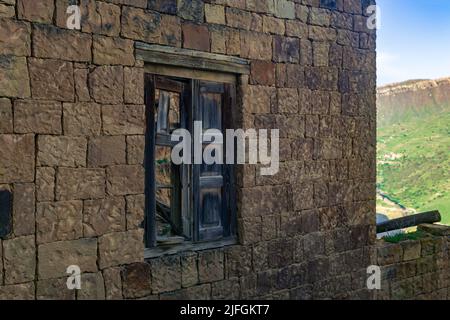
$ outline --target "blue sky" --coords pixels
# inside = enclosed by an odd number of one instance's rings
[[[378,31],[377,47],[378,61],[378,84],[380,85],[412,79],[431,79],[443,77],[450,77],[450,0],[378,0],[377,3],[380,7],[381,13],[381,25]]]

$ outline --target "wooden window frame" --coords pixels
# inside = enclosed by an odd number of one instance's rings
[[[145,239],[147,251],[146,256],[154,256],[156,252],[168,252],[174,249],[174,246],[158,246],[156,234],[156,190],[155,163],[154,158],[156,145],[164,145],[172,148],[175,144],[167,138],[161,139],[155,129],[155,114],[154,110],[156,89],[180,93],[180,100],[185,100],[181,108],[193,108],[188,112],[181,112],[181,120],[184,128],[192,133],[193,127],[193,122],[201,118],[200,93],[200,85],[203,89],[209,84],[209,93],[220,93],[222,97],[221,111],[222,129],[225,138],[226,136],[224,130],[233,128],[232,120],[227,116],[235,107],[236,99],[235,93],[236,89],[235,84],[218,83],[206,82],[202,80],[180,78],[155,75],[146,73],[145,80],[146,123],[147,121],[145,156],[146,182]],[[219,238],[219,233],[207,234],[208,230],[201,232],[200,223],[201,206],[199,197],[201,186],[206,187],[213,181],[207,177],[201,178],[200,173],[200,165],[182,165],[180,181],[174,181],[181,184],[181,202],[180,209],[182,218],[189,214],[190,218],[185,220],[189,221],[191,230],[189,234],[191,240],[175,246],[182,250],[194,247],[204,248],[209,245],[218,246],[237,242],[237,218],[235,178],[234,166],[225,164],[221,165],[223,169],[222,174],[222,185],[217,187],[222,188],[222,211],[221,220],[223,229],[219,239],[211,240],[207,237]],[[188,90],[175,90],[177,81],[188,83]],[[222,88],[221,91],[215,92],[213,87]]]

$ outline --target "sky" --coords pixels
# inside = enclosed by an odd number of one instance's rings
[[[445,77],[450,77],[450,0],[378,0],[381,19],[377,37],[377,51],[378,85],[381,85],[413,79],[433,79]]]

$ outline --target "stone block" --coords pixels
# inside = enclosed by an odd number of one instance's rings
[[[90,90],[92,97],[96,102],[104,104],[119,104],[123,102],[124,84],[124,78],[123,67],[119,66],[100,66],[90,73],[89,78],[89,82]]]
[[[31,300],[35,299],[35,286],[33,282],[30,282],[21,284],[14,285],[0,286],[0,299],[3,300]]]
[[[247,31],[241,31],[240,36],[240,41],[241,49],[240,47],[241,57],[258,60],[264,60],[268,61],[272,60],[272,37],[269,35],[252,33]]]
[[[133,299],[140,298],[151,295],[152,291],[151,280],[151,269],[149,264],[144,262],[145,263],[136,263],[128,265],[123,268],[122,273],[123,295],[125,299]]]
[[[126,222],[127,230],[137,229],[142,227],[144,221],[145,209],[145,195],[141,194],[142,195],[131,195],[126,197]]]
[[[106,105],[102,107],[102,112],[103,130],[105,134],[112,135],[137,135],[145,133],[145,109],[143,105]]]
[[[121,269],[117,267],[118,268],[111,268],[103,270],[103,275],[105,286],[105,291],[106,299],[109,300],[122,300],[123,298],[122,292],[122,288]]]
[[[35,233],[35,189],[34,184],[30,183],[25,184],[14,184],[13,203],[13,230],[16,237],[20,236],[24,236],[31,235]]]
[[[124,67],[124,97],[125,103],[132,104],[144,104],[144,70],[141,68],[134,68]]]
[[[99,265],[101,269],[125,264],[129,264],[143,261],[144,246],[143,237],[143,229],[141,229],[123,232],[117,232],[104,235],[99,238],[99,250],[100,258]]]
[[[70,102],[74,100],[74,88],[73,67],[72,63],[58,60],[30,58],[29,61],[29,65],[31,84],[31,91],[34,99],[45,100],[68,101]]]
[[[54,0],[44,0],[40,1],[28,0],[17,0],[17,12],[19,19],[21,19],[39,23],[51,23],[53,18],[54,6]]]
[[[100,135],[102,126],[101,121],[101,107],[99,104],[91,103],[63,103],[63,123],[64,131],[65,135],[74,136],[95,136]]]
[[[273,86],[275,83],[275,65],[271,62],[267,61],[253,60],[251,63],[251,77],[250,79],[252,84],[259,85]]]
[[[4,274],[4,280],[7,285],[27,282],[35,280],[36,254],[35,241],[34,236],[27,236],[3,241],[3,252]]]
[[[214,251],[207,251],[199,253],[198,258],[198,265],[199,279],[200,283],[205,283],[210,282],[219,281],[224,279],[224,255],[223,251],[216,250]]]
[[[37,158],[37,164],[40,166],[52,166],[75,167],[86,166],[86,157],[87,143],[86,138],[80,137],[54,136],[43,135],[38,137],[37,147],[38,151]]]
[[[36,282],[36,300],[75,300],[75,290],[69,290],[67,287],[67,278],[59,278],[57,279],[52,279],[40,280]]]
[[[13,133],[13,111],[11,102],[9,99],[1,98],[0,99],[0,133],[4,134],[5,133]]]
[[[210,34],[207,26],[202,25],[198,25],[190,23],[186,23],[188,24],[183,24],[182,28],[183,38],[183,47],[189,49],[210,52]]]
[[[122,28],[121,35],[125,37],[130,39],[139,40],[151,43],[158,43],[161,37],[161,30],[160,26],[161,22],[161,15],[154,12],[144,11],[145,10],[129,7],[123,7],[122,14],[121,22]]]
[[[30,86],[30,81],[27,64],[27,61],[25,57],[17,57],[10,55],[0,55],[0,96],[8,97],[21,98],[26,98],[30,97],[31,93]]]
[[[202,23],[204,18],[205,13],[204,4],[203,0],[178,0],[178,15],[182,18],[186,20],[190,20],[195,22],[198,23]]]
[[[39,244],[66,240],[72,240],[77,239],[83,236],[83,228],[82,224],[83,210],[83,203],[80,201],[68,201],[66,202],[42,203],[38,203],[36,213],[37,241]]]
[[[10,19],[0,19],[0,41],[1,45],[0,50],[0,55],[28,56],[31,55],[31,29],[29,24],[24,22]]]
[[[77,293],[77,300],[105,300],[106,295],[105,294],[105,286],[103,276],[101,272],[93,273],[82,274],[81,277],[82,287]]]
[[[101,167],[110,165],[114,165],[125,164],[126,160],[126,147],[125,136],[99,136],[99,137],[90,138],[88,148],[88,165],[91,167]]]
[[[165,292],[173,291],[181,289],[182,274],[181,271],[180,257],[176,256],[169,256],[167,257],[163,257],[151,260],[150,263],[152,275],[152,288],[154,294]]]
[[[0,183],[25,182],[31,182],[34,180],[35,164],[35,144],[34,135],[8,135],[4,134],[0,136],[0,144],[2,147],[2,151],[0,154]]]
[[[275,62],[279,62],[298,63],[300,56],[300,43],[298,39],[278,36],[275,36],[273,46],[273,55]]]
[[[113,198],[109,198],[98,200],[86,200],[84,203],[83,226],[83,233],[85,237],[91,237],[100,236],[108,233],[115,232],[125,231],[125,200],[121,197],[115,197]]]
[[[16,100],[14,103],[14,127],[16,133],[54,134],[62,134],[62,129],[61,125],[62,111],[61,104],[56,102],[50,102],[27,100]]]
[[[38,273],[39,279],[49,279],[57,277],[67,277],[66,271],[68,266],[75,265],[79,266],[83,273],[97,272],[97,239],[93,238],[91,239],[82,239],[70,241],[63,241],[44,244],[40,245],[38,249]]]
[[[57,59],[80,62],[90,62],[92,59],[92,52],[91,48],[92,44],[92,36],[73,30],[62,29],[48,25],[35,25],[33,28],[33,55],[38,58],[50,58]]]
[[[46,167],[41,167],[36,169],[36,199],[41,202],[48,201],[53,201],[55,197],[55,180],[56,172],[54,168]]]
[[[225,18],[225,7],[220,5],[209,4],[205,4],[205,15],[206,21],[207,23],[220,24],[224,25],[226,23]]]
[[[93,41],[93,60],[95,64],[103,65],[119,65],[130,66],[134,65],[135,60],[134,57],[134,41],[120,38],[100,36],[94,36]]]
[[[144,194],[145,174],[143,166],[139,165],[125,165],[123,166],[112,166],[107,169],[107,186],[108,194],[113,195],[121,195]]]
[[[105,194],[105,173],[104,169],[63,168],[59,168],[57,172],[56,185],[56,200],[74,200],[95,199],[104,198]]]
[[[80,10],[82,15],[81,20],[82,31],[87,33],[100,34],[111,36],[118,36],[120,31],[121,23],[121,10],[119,6],[109,3],[99,1],[81,0],[80,3]]]

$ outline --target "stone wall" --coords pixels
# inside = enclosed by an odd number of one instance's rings
[[[0,241],[0,298],[44,299],[65,298],[129,299],[134,298],[166,299],[175,298],[371,298],[365,287],[366,267],[376,259],[375,233],[375,32],[366,28],[365,10],[372,0],[79,0],[82,18],[80,31],[66,29],[68,0],[0,0],[0,188],[12,191],[14,201],[11,233]],[[139,226],[144,214],[144,179],[143,156],[145,123],[144,114],[143,62],[135,59],[134,41],[236,56],[251,60],[251,75],[240,79],[241,128],[281,129],[281,170],[277,176],[261,177],[254,166],[241,167],[239,172],[238,211],[239,245],[219,249],[173,255],[144,261],[143,231]],[[77,292],[66,289],[66,267],[73,264],[81,266],[83,289]]]
[[[415,299],[418,300],[450,300],[450,261],[449,257],[450,239],[450,228],[447,228],[446,235],[435,235],[429,234],[418,240],[412,240],[394,244],[389,244],[382,241],[377,243],[377,261],[382,271],[382,290],[376,292],[376,299],[393,300]]]

